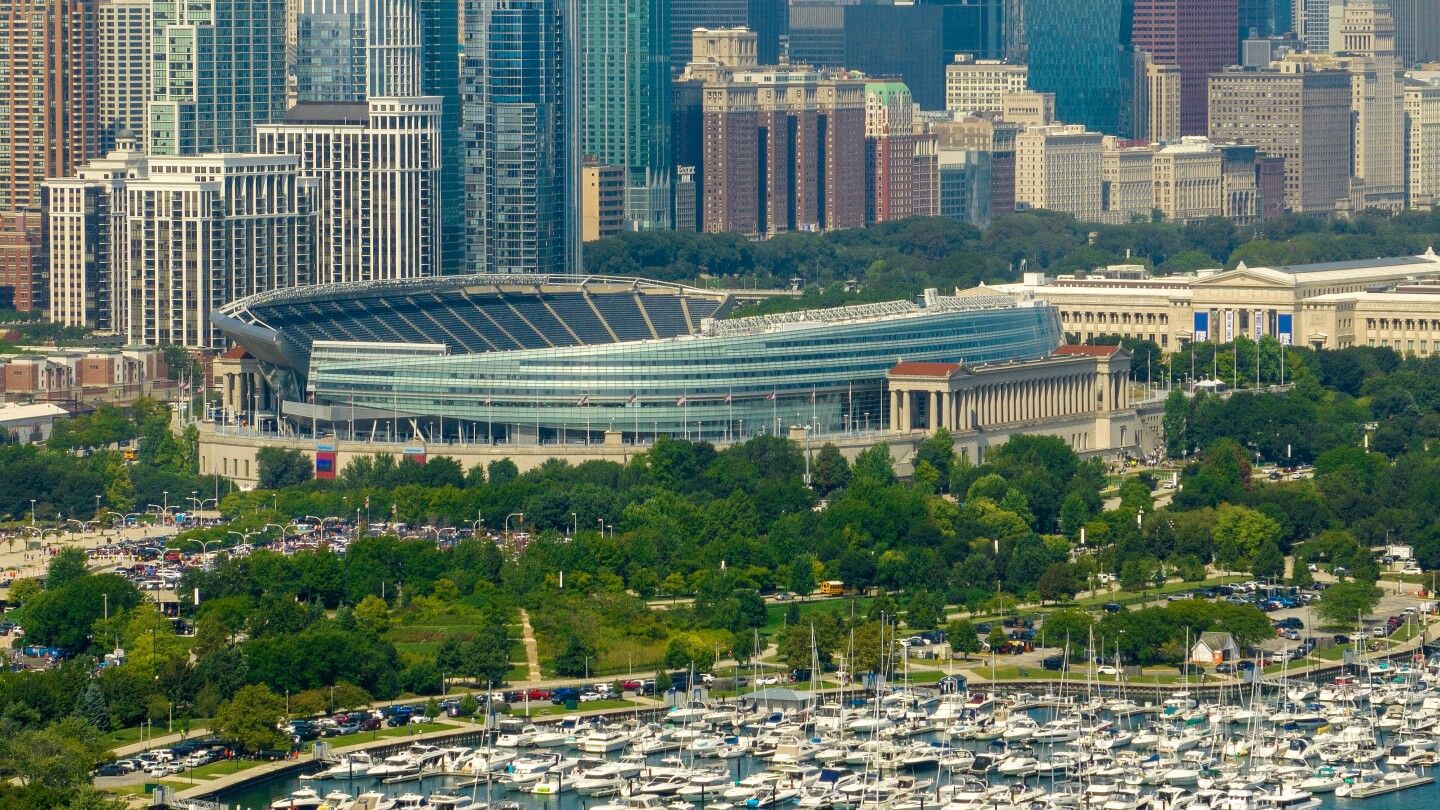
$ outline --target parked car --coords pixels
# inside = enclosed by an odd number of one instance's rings
[[[1117,613],[1123,610],[1125,608],[1117,602],[1107,602],[1102,605],[1103,610],[1108,613]]]

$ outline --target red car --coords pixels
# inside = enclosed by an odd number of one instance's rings
[[[533,688],[528,690],[527,697],[531,700],[549,700],[552,694],[547,690]]]
[[[639,691],[642,685],[640,681],[636,680],[629,680],[622,682],[621,686],[623,691]]]

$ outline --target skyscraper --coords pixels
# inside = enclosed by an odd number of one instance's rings
[[[463,135],[465,158],[465,224],[469,268],[479,272],[562,272],[579,268],[577,212],[579,162],[577,158],[574,39],[573,10],[559,0],[466,0]]]
[[[316,200],[316,283],[324,283],[428,277],[439,274],[439,170],[441,98],[408,96],[395,98],[371,97],[364,105],[303,102],[287,111],[284,121],[257,126],[257,151],[262,154],[298,156],[300,176],[318,181]]]
[[[146,106],[150,97],[151,65],[151,23],[150,0],[102,0],[98,12],[98,58],[100,142],[96,154],[105,154],[114,148],[118,133],[127,131],[143,137],[146,125]]]
[[[1207,101],[1208,75],[1236,63],[1238,48],[1238,0],[1135,0],[1131,42],[1136,51],[1148,53],[1155,65],[1175,65],[1179,68],[1180,86],[1180,135],[1205,134],[1207,130]]]
[[[1056,94],[1056,115],[1061,122],[1079,124],[1091,130],[1129,136],[1133,120],[1134,53],[1131,44],[1132,0],[1088,0],[1079,4],[1070,0],[1024,0],[1023,20],[1028,56],[1030,88]]]
[[[99,130],[96,87],[97,6],[94,0],[5,0],[0,3],[0,127],[0,292],[10,299],[10,306],[26,311],[44,306],[43,247],[40,231],[41,184],[48,177],[70,173],[97,151]]]
[[[700,128],[702,162],[703,230],[762,235],[863,226],[865,218],[865,82],[846,74],[826,74],[804,65],[757,66],[754,33],[743,29],[699,30],[693,32],[695,59],[686,69],[685,80],[703,83],[703,123]]]
[[[1278,36],[1293,30],[1293,8],[1295,3],[1304,0],[1239,0],[1238,7],[1239,36],[1241,40],[1253,36],[1259,38]]]
[[[279,119],[285,110],[285,0],[191,0],[173,3],[157,3],[152,6],[153,54],[152,100],[149,106],[149,144],[152,155],[173,155],[250,151],[254,142],[253,125]]]
[[[1347,72],[1335,69],[1313,69],[1298,63],[1286,63],[1275,69],[1228,70],[1212,75],[1210,87],[1210,138],[1219,141],[1237,141],[1256,145],[1265,156],[1284,158],[1285,206],[1295,213],[1334,213],[1337,200],[1348,199],[1351,158],[1351,77]]]
[[[906,86],[899,81],[871,80],[865,83],[866,129],[866,224],[902,219],[915,214],[915,166],[916,140],[913,123],[913,100]]]
[[[692,31],[697,28],[712,29],[747,26],[750,12],[748,0],[669,0],[670,12],[670,38],[669,49],[671,73],[677,76],[691,60],[692,54],[691,44]]]
[[[93,0],[5,0],[0,3],[0,70],[4,71],[0,87],[0,213],[39,208],[41,183],[49,177],[68,174],[98,151],[98,113],[96,101],[97,5]]]
[[[625,220],[636,229],[669,229],[671,225],[671,191],[670,82],[668,4],[665,0],[589,0],[583,3],[580,22],[581,40],[582,148],[585,155],[595,157],[601,166],[621,166],[624,171]]]
[[[298,0],[295,24],[295,49],[294,72],[296,96],[298,102],[363,103],[367,95],[368,74],[366,17],[369,4],[366,0]]]
[[[369,99],[439,98],[441,103],[440,153],[427,156],[439,170],[440,185],[433,200],[440,221],[439,273],[457,273],[463,269],[465,248],[463,197],[464,154],[460,142],[460,114],[458,6],[439,0],[302,0],[296,23],[296,88],[298,101],[363,104]]]
[[[150,345],[171,343],[191,348],[217,348],[222,340],[209,318],[214,310],[239,297],[312,282],[313,182],[299,177],[297,158],[289,156],[225,155],[147,157],[119,148],[107,158],[82,168],[78,178],[59,178],[46,182],[52,236],[50,248],[56,274],[52,282],[63,294],[55,315],[89,325],[105,324],[129,342]]]
[[[845,49],[843,67],[861,71],[870,76],[900,77],[917,103],[926,110],[945,109],[945,67],[950,58],[943,50],[943,8],[935,5],[851,5],[844,8]]]

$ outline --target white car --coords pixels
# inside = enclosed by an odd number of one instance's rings
[[[1423,569],[1416,565],[1412,564],[1403,568],[1401,573],[1409,575],[1416,575],[1423,574]]]
[[[602,698],[600,693],[593,691],[587,691],[580,694],[578,698],[579,702],[592,702],[601,700]]]
[[[1100,665],[1095,668],[1095,674],[1117,676],[1120,674],[1120,670],[1116,667],[1112,665]]]

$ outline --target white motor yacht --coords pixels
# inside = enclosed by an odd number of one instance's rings
[[[269,806],[274,810],[317,810],[325,801],[314,789],[306,787],[299,789],[287,796],[273,801]]]
[[[374,764],[369,754],[362,751],[344,755],[332,766],[309,776],[310,779],[349,778],[367,776]]]

